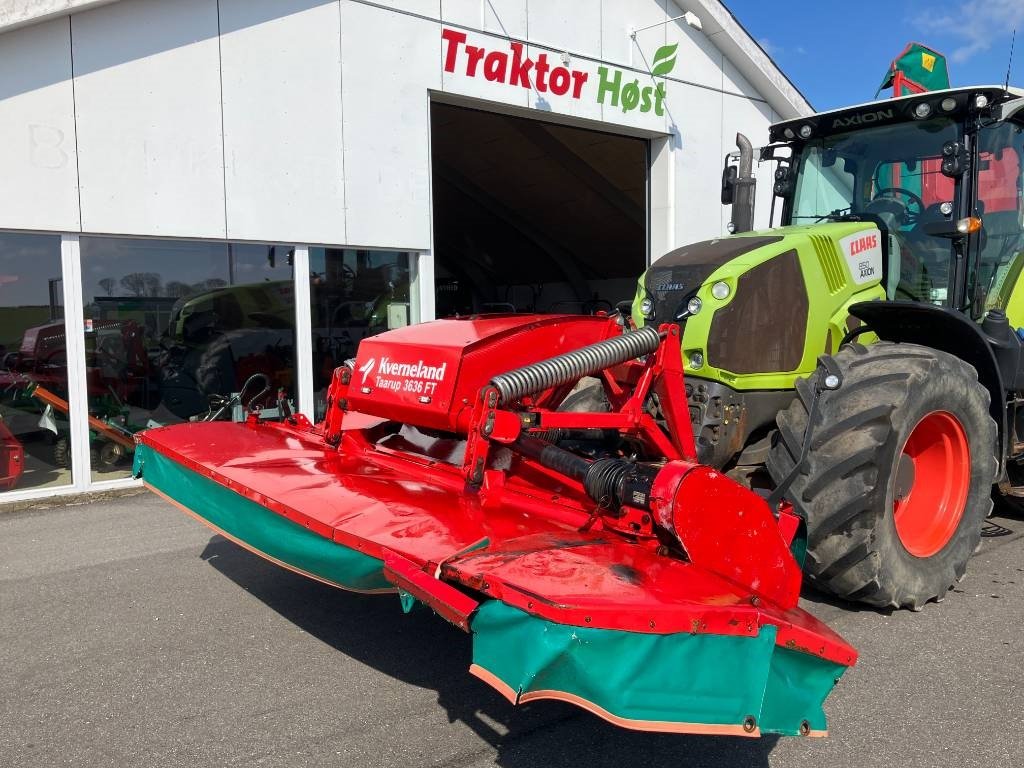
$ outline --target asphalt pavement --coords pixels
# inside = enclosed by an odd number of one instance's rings
[[[808,591],[804,604],[858,647],[862,657],[829,698],[830,739],[742,739],[643,734],[621,730],[567,704],[543,701],[515,709],[489,687],[469,675],[470,638],[423,609],[403,616],[396,598],[349,595],[280,569],[243,550],[145,492],[96,501],[43,504],[19,511],[0,511],[0,766],[26,766],[367,766],[562,766],[613,767],[764,766],[1024,768],[1024,519],[994,518],[964,581],[941,602],[920,611],[887,614],[832,604]]]

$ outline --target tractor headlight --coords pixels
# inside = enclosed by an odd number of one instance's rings
[[[932,114],[932,107],[930,103],[926,102],[919,102],[914,108],[913,113],[915,118],[920,119],[926,119]]]
[[[804,139],[809,139],[813,132],[812,128],[809,124],[805,124],[800,127],[799,132],[800,137]]]
[[[983,109],[987,107],[989,103],[988,97],[984,94],[977,94],[974,98],[974,104],[975,108],[979,110]]]
[[[694,296],[687,302],[687,313],[691,316],[698,314],[702,308],[702,300],[698,297]]]
[[[955,110],[957,105],[956,99],[952,97],[948,97],[943,99],[940,105],[942,110],[945,112],[951,112]]]
[[[645,297],[640,304],[640,309],[641,313],[645,319],[651,319],[654,315],[654,301],[649,297]]]
[[[714,283],[711,289],[712,296],[716,299],[721,300],[728,298],[731,292],[730,286],[725,281],[719,281]]]
[[[704,358],[702,352],[696,351],[691,353],[689,357],[689,363],[691,368],[696,369],[700,369],[704,364]]]

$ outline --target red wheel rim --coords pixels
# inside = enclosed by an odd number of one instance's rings
[[[925,416],[913,429],[897,461],[898,475],[903,475],[902,487],[894,489],[894,515],[897,534],[906,550],[916,557],[929,557],[940,551],[952,538],[963,515],[970,483],[970,451],[965,431],[958,420],[949,412],[937,411]]]

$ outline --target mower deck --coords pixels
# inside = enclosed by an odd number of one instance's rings
[[[185,424],[141,433],[134,468],[150,487],[220,533],[275,563],[344,589],[362,592],[399,592],[407,608],[415,598],[473,635],[473,672],[515,703],[544,698],[567,700],[619,725],[640,730],[748,735],[767,733],[824,735],[823,700],[856,654],[841,638],[804,611],[750,598],[749,590],[691,562],[668,557],[599,526],[580,531],[578,510],[571,499],[544,498],[552,513],[536,515],[537,490],[528,484],[470,487],[455,465],[429,458],[451,447],[439,439],[421,455],[399,450],[400,441],[371,443],[362,429],[348,430],[338,451],[307,425],[250,423]],[[369,428],[379,420],[364,418],[347,423]]]

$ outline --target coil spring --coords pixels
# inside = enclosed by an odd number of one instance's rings
[[[660,344],[660,335],[656,328],[648,326],[636,331],[603,341],[495,376],[490,383],[497,389],[502,404],[509,404],[527,395],[572,382],[610,367],[654,352]]]

